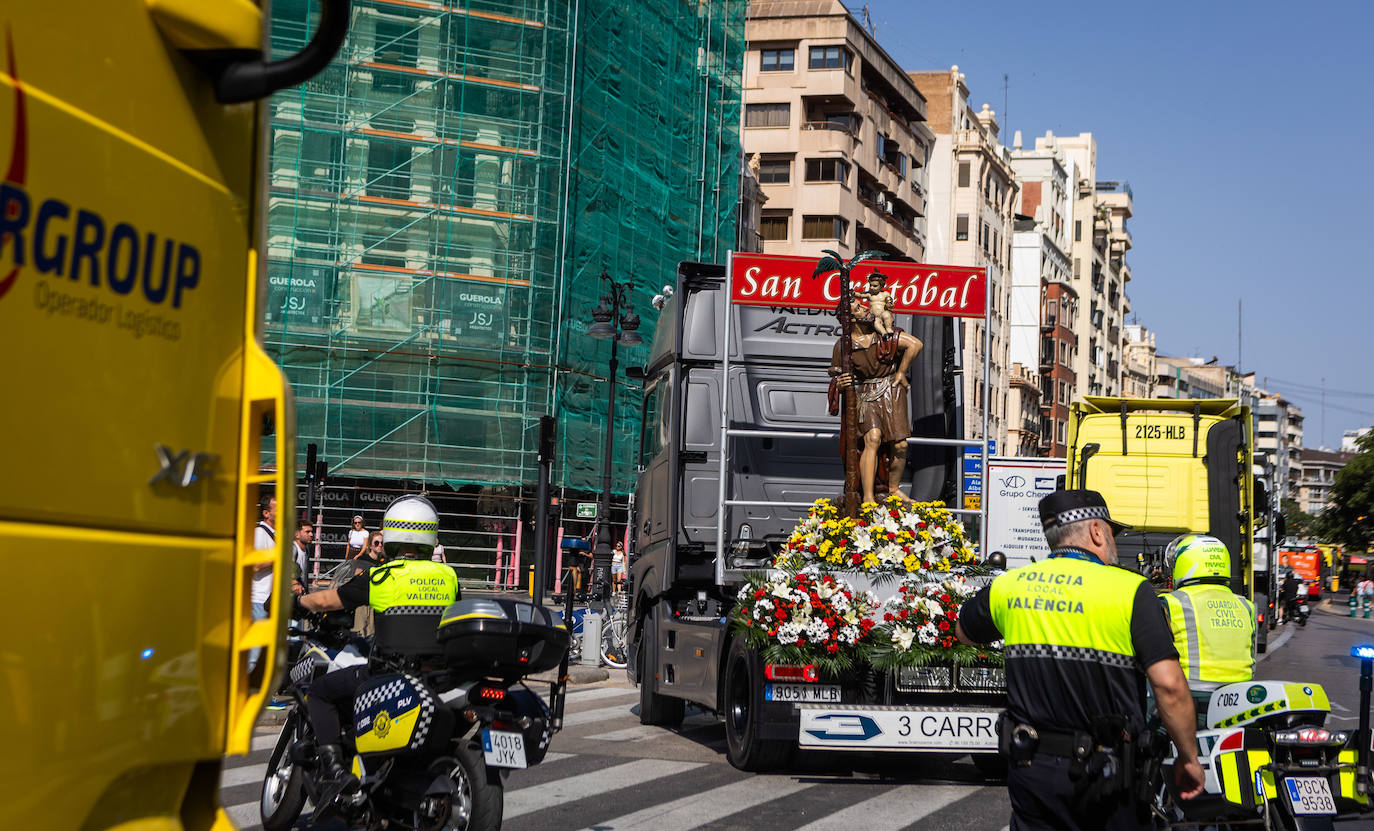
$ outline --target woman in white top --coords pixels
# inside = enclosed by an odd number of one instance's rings
[[[348,549],[347,560],[357,557],[368,543],[369,531],[364,527],[362,515],[354,515],[352,526],[348,533]]]
[[[612,559],[612,581],[614,590],[617,592],[621,591],[622,581],[627,575],[627,560],[625,548],[623,541],[617,541],[614,545]]]

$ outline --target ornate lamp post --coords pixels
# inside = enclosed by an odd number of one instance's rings
[[[598,516],[597,544],[593,553],[593,564],[610,562],[612,554],[611,533],[609,519],[611,496],[615,394],[618,365],[618,345],[631,346],[640,344],[644,341],[637,331],[640,325],[640,316],[629,311],[629,297],[633,285],[631,281],[616,282],[604,270],[600,277],[609,287],[609,294],[604,296],[592,315],[593,321],[586,333],[593,338],[612,341],[608,378],[607,423],[603,460],[602,495]]]

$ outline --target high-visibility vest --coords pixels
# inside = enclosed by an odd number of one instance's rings
[[[1184,674],[1191,683],[1199,682],[1219,684],[1247,681],[1253,677],[1253,648],[1256,619],[1253,605],[1224,586],[1216,584],[1192,584],[1163,596],[1163,600]]]

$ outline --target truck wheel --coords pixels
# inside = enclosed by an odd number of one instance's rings
[[[732,640],[727,660],[721,706],[725,721],[727,744],[727,758],[735,768],[747,771],[769,771],[785,765],[791,757],[793,745],[787,742],[759,739],[763,692],[761,675],[756,672],[752,654],[742,638]]]
[[[680,728],[685,716],[685,704],[683,700],[659,694],[656,689],[656,673],[658,641],[657,627],[652,610],[646,616],[641,631],[641,637],[638,650],[640,697],[640,719],[642,724],[662,726],[672,729]]]

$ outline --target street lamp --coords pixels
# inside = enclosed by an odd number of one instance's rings
[[[603,458],[602,497],[598,515],[597,543],[593,553],[593,568],[598,563],[609,563],[612,556],[612,548],[609,518],[611,493],[616,378],[618,369],[618,345],[631,346],[642,344],[643,340],[638,331],[641,317],[628,311],[632,281],[616,282],[604,270],[600,277],[609,287],[609,294],[604,296],[592,314],[593,323],[587,328],[587,334],[595,339],[612,341],[608,380],[607,425]]]

